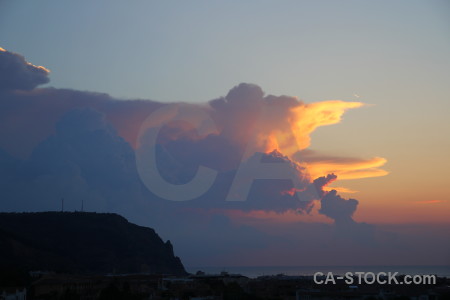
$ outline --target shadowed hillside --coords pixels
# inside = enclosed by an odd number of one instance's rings
[[[153,229],[139,226],[130,223],[124,218],[116,214],[73,212],[45,212],[41,213],[0,213],[0,270],[19,269],[26,271],[36,270],[76,273],[137,273],[142,272],[151,273],[182,274],[186,273],[180,259],[174,255],[170,241],[164,243]]]

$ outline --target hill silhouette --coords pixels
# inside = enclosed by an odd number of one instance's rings
[[[99,274],[118,273],[136,273],[187,274],[179,258],[174,255],[170,241],[164,242],[153,229],[132,224],[120,215],[109,213],[64,212],[43,212],[41,213],[0,213],[0,269],[7,270],[19,269],[25,271],[37,270],[70,273],[95,273]]]

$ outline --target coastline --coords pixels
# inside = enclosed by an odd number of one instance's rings
[[[207,274],[219,274],[223,272],[226,272],[230,274],[239,274],[251,278],[256,278],[260,276],[271,276],[281,274],[289,276],[311,276],[318,272],[326,273],[331,272],[336,275],[343,275],[347,272],[372,272],[376,273],[383,272],[397,272],[404,275],[436,275],[439,277],[445,277],[450,278],[450,265],[445,265],[441,266],[203,266],[205,267],[187,266],[186,268],[188,272],[194,274],[198,271],[204,272]]]

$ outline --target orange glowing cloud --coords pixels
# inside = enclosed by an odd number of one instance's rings
[[[385,158],[376,157],[369,159],[341,159],[336,160],[330,159],[322,161],[305,161],[311,176],[315,178],[328,174],[333,173],[341,180],[384,176],[388,174],[388,172],[379,168],[384,165],[387,161]]]
[[[276,150],[290,157],[300,150],[306,149],[310,144],[310,135],[317,127],[335,124],[340,122],[346,110],[363,106],[364,104],[360,102],[347,102],[339,100],[332,100],[306,104],[293,97],[282,96],[275,101],[273,96],[268,96],[265,100],[260,121],[255,127],[255,131],[250,138],[252,140],[248,144],[253,150],[248,152],[261,151],[268,153]]]
[[[352,108],[357,108],[363,106],[364,104],[360,102],[346,102],[338,100],[328,100],[330,101],[325,101],[298,106],[291,109],[290,122],[292,131],[295,135],[298,148],[297,151],[307,148],[310,144],[310,135],[317,127],[322,126],[336,124],[340,122],[345,111]],[[289,156],[293,154],[289,149],[285,149],[288,150],[285,154]]]
[[[423,204],[434,204],[446,202],[447,201],[439,200],[426,200],[422,201],[416,201],[416,203]]]
[[[350,194],[357,193],[358,191],[343,187],[335,187],[325,186],[324,185],[323,190],[328,192],[332,190],[336,190],[339,193],[343,193]]]
[[[256,142],[254,143],[261,145],[261,149],[267,153],[277,150],[287,156],[292,160],[306,166],[312,179],[327,175],[333,173],[340,179],[352,179],[383,176],[388,174],[388,172],[379,168],[386,163],[386,159],[380,157],[376,157],[369,159],[362,159],[335,157],[324,157],[312,156],[304,157],[304,151],[310,144],[310,135],[317,127],[335,124],[339,123],[346,110],[363,106],[364,104],[360,102],[346,102],[339,100],[332,100],[313,103],[305,104],[295,99],[297,104],[286,108],[285,114],[278,114],[279,118],[273,118],[269,120],[264,120],[257,128],[259,132],[255,135]],[[340,192],[351,193],[356,192],[340,187]]]

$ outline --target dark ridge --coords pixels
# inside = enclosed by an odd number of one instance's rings
[[[153,229],[136,225],[129,222],[122,216],[110,213],[62,212],[42,212],[40,213],[0,213],[0,269],[7,270],[16,269],[26,271],[48,271],[60,273],[114,274],[135,273],[166,274],[182,275],[186,272],[179,258],[174,255],[170,241],[164,242]]]

